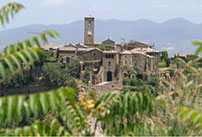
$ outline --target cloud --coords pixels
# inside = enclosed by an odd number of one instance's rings
[[[53,7],[58,6],[62,6],[70,2],[70,0],[46,0],[42,2],[43,5],[48,6],[52,6]]]
[[[176,48],[172,47],[168,47],[167,50],[174,50]]]
[[[175,48],[171,46],[169,47],[161,47],[161,50],[165,50],[168,51],[176,49]]]

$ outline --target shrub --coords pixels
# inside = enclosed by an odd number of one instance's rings
[[[113,47],[111,45],[107,44],[103,44],[99,46],[99,50],[100,49],[104,51],[109,51],[113,49]]]
[[[72,61],[67,67],[67,71],[72,77],[76,78],[80,78],[80,62],[76,60]]]
[[[58,63],[47,63],[43,65],[41,70],[41,74],[46,85],[55,86],[60,86],[73,85],[75,88],[75,85],[71,83],[75,83],[76,82],[72,81],[72,78],[69,73],[65,68],[62,68],[62,65]]]

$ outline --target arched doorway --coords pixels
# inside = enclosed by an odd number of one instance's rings
[[[112,73],[113,72],[109,71],[107,73],[107,81],[112,81]]]

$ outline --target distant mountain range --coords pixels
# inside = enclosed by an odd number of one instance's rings
[[[179,52],[186,53],[193,53],[196,49],[195,47],[191,46],[190,42],[197,40],[202,41],[202,24],[195,24],[188,21],[182,18],[175,18],[177,19],[172,19],[162,23],[157,23],[146,19],[142,19],[135,21],[125,21],[113,19],[107,20],[96,20],[95,25],[95,41],[102,41],[110,37],[111,40],[120,41],[120,38],[125,38],[127,41],[134,40],[142,41],[148,43],[154,43],[156,48],[160,50],[168,50],[171,56],[172,55]],[[16,28],[3,31],[0,31],[0,43],[2,48],[7,45],[18,42],[33,36],[33,35],[27,32],[41,32],[45,30],[49,30],[52,29],[58,32],[62,36],[58,39],[54,40],[55,39],[50,39],[51,43],[59,44],[76,43],[83,43],[84,27],[84,20],[80,20],[69,24],[59,25],[41,25],[39,24]]]

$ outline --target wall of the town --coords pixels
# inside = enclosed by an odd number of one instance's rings
[[[121,64],[121,65],[125,65],[131,67],[132,67],[132,54],[121,54],[120,57],[121,62],[120,60]]]

